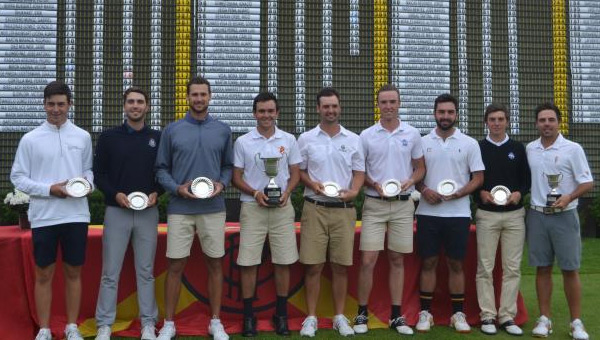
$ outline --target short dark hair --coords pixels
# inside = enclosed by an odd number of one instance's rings
[[[320,101],[321,97],[323,97],[336,96],[339,102],[340,100],[341,102],[339,93],[334,88],[330,87],[324,87],[326,88],[322,88],[318,93],[316,97],[317,103],[317,105],[320,105]]]
[[[450,94],[449,93],[445,93],[440,95],[435,99],[434,106],[434,114],[437,109],[438,104],[447,102],[451,102],[455,105],[455,110],[458,110],[458,102],[456,98]]]
[[[50,82],[45,88],[44,91],[44,101],[54,95],[66,95],[69,104],[72,100],[72,94],[70,89],[68,85],[61,81],[58,80]]]
[[[399,91],[396,86],[395,86],[392,84],[385,84],[377,91],[377,95],[376,97],[377,101],[378,101],[380,93],[383,92],[390,91],[394,91],[396,92],[398,96],[398,100],[400,100],[400,95]]]
[[[561,113],[559,108],[553,103],[549,102],[546,102],[541,104],[536,107],[535,112],[536,122],[537,120],[540,112],[544,110],[551,110],[555,112],[557,117],[557,119],[560,123],[561,119]]]
[[[123,97],[123,103],[125,103],[129,94],[132,93],[138,93],[143,95],[145,99],[147,105],[151,104],[150,103],[148,94],[144,90],[139,87],[135,86],[131,86],[124,92]]]
[[[494,112],[500,111],[504,113],[506,120],[508,121],[510,120],[510,116],[508,111],[506,107],[502,104],[498,103],[491,103],[486,107],[484,115],[484,122],[486,122],[489,115],[490,114]]]
[[[186,92],[189,96],[191,84],[192,85],[203,85],[201,84],[207,85],[209,94],[211,94],[211,86],[209,81],[205,78],[201,76],[194,76],[188,81],[187,86]]]
[[[274,101],[276,106],[276,110],[279,111],[279,105],[276,97],[273,93],[269,92],[262,92],[255,96],[255,97],[253,101],[253,112],[256,112],[257,103],[261,102]]]

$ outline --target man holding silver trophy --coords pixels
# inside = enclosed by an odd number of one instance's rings
[[[434,105],[434,116],[437,126],[427,135],[422,137],[424,155],[427,172],[422,182],[418,183],[417,189],[423,194],[416,211],[417,221],[417,244],[418,254],[423,261],[420,276],[420,295],[421,309],[416,329],[420,332],[429,332],[434,323],[431,307],[436,284],[436,269],[438,265],[440,249],[444,247],[449,274],[448,286],[452,303],[452,316],[449,324],[459,333],[469,333],[470,328],[463,310],[465,282],[463,266],[470,229],[471,215],[469,195],[482,185],[484,166],[478,144],[476,140],[464,134],[454,126],[458,117],[458,100],[450,94],[442,94],[436,98]]]
[[[536,126],[541,137],[527,145],[526,149],[532,176],[531,199],[531,208],[526,217],[527,231],[526,237],[529,248],[529,264],[536,267],[536,287],[540,315],[532,332],[535,337],[547,337],[552,331],[552,323],[550,319],[550,312],[552,289],[552,269],[555,258],[562,272],[565,292],[571,318],[571,333],[574,340],[585,340],[590,339],[581,320],[581,283],[579,277],[579,270],[581,259],[581,245],[580,228],[577,209],[578,198],[593,189],[593,178],[583,148],[578,144],[564,138],[559,129],[561,118],[560,110],[554,104],[546,103],[536,107]]]
[[[334,88],[323,88],[317,95],[317,111],[320,117],[319,125],[301,135],[298,142],[302,158],[300,178],[305,185],[305,193],[301,224],[300,261],[306,265],[305,278],[306,299],[308,316],[304,319],[300,335],[314,337],[318,327],[316,312],[320,288],[321,273],[328,258],[331,266],[334,309],[333,328],[343,336],[355,335],[344,313],[347,289],[347,268],[352,265],[356,217],[356,212],[353,202],[363,184],[365,167],[362,147],[359,136],[341,126],[339,122],[341,113],[340,96]]]
[[[160,340],[168,340],[176,335],[174,318],[180,291],[182,276],[196,233],[200,242],[206,265],[211,318],[209,322],[208,332],[215,340],[225,340],[229,338],[219,318],[221,303],[223,276],[222,269],[222,259],[225,254],[225,222],[226,218],[225,201],[222,192],[231,179],[233,163],[233,154],[231,130],[229,126],[210,115],[208,109],[212,94],[210,84],[204,77],[195,76],[187,83],[187,98],[189,109],[184,118],[169,124],[162,134],[156,161],[157,180],[169,194],[167,244],[168,271],[165,286],[165,321],[158,338]]]
[[[479,141],[482,157],[485,166],[483,186],[475,192],[473,197],[478,206],[476,214],[478,263],[476,278],[477,295],[480,308],[481,332],[490,335],[497,333],[496,322],[510,335],[522,335],[523,331],[513,322],[517,312],[517,299],[520,281],[520,269],[525,237],[525,210],[523,206],[523,197],[529,192],[530,182],[530,172],[523,144],[509,137],[506,131],[511,120],[506,106],[494,103],[487,106],[484,115],[484,121],[488,129],[487,137]],[[496,309],[496,296],[493,283],[493,271],[495,266],[497,249],[501,244],[501,254],[503,275],[501,285],[500,307]]]
[[[142,327],[141,340],[156,340],[155,327],[158,316],[154,285],[154,264],[158,233],[157,228],[159,215],[156,201],[163,190],[157,182],[154,167],[161,132],[150,128],[145,123],[146,115],[150,108],[149,95],[139,87],[130,87],[123,93],[123,110],[126,119],[123,124],[103,132],[100,136],[96,145],[93,170],[97,186],[104,194],[106,209],[105,208],[102,250],[102,273],[96,310],[97,340],[110,340],[111,328],[115,321],[119,279],[126,251],[131,242],[134,254],[139,312]]]
[[[395,85],[387,84],[379,89],[377,96],[377,105],[380,110],[380,121],[360,134],[366,161],[365,192],[360,240],[361,262],[358,281],[358,313],[354,320],[354,331],[359,334],[368,332],[368,304],[373,282],[373,273],[380,251],[385,249],[385,239],[387,234],[387,255],[389,263],[389,287],[391,299],[391,310],[388,327],[401,334],[410,335],[413,331],[406,322],[401,310],[404,278],[404,255],[413,252],[414,203],[409,194],[414,188],[414,184],[422,180],[425,173],[425,167],[420,133],[417,129],[399,119],[400,95]]]
[[[287,316],[287,305],[290,271],[289,265],[295,263],[298,259],[294,221],[295,212],[290,200],[291,193],[299,181],[299,165],[302,159],[294,136],[277,128],[276,123],[280,111],[276,96],[268,91],[256,95],[253,104],[253,115],[257,122],[256,128],[237,139],[234,146],[234,160],[233,183],[241,192],[240,239],[237,263],[241,268],[241,286],[244,309],[244,316],[242,336],[257,336],[256,323],[252,303],[255,294],[257,267],[260,263],[265,239],[268,235],[275,275],[276,309],[273,320],[276,333],[280,335],[289,335]]]

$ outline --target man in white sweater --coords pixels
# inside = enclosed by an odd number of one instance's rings
[[[62,253],[65,288],[67,320],[65,331],[67,340],[82,340],[76,324],[80,306],[81,290],[80,272],[84,262],[88,225],[90,221],[90,214],[86,197],[71,197],[65,187],[69,179],[76,177],[84,177],[89,183],[91,192],[93,188],[92,157],[92,145],[89,133],[76,126],[66,118],[71,104],[71,91],[67,85],[58,81],[53,81],[44,88],[44,109],[48,118],[42,125],[25,134],[20,141],[11,172],[10,178],[16,188],[30,195],[30,204],[28,213],[32,229],[32,237],[35,262],[35,300],[40,329],[35,340],[51,340],[52,336],[49,328],[52,294],[52,286],[57,250],[60,243]]]

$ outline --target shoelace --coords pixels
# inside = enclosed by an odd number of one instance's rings
[[[174,326],[170,325],[166,325],[160,330],[159,335],[167,334],[170,333],[174,333]]]
[[[44,329],[45,330],[40,331],[36,337],[35,340],[46,340],[47,338],[51,338],[51,334],[48,330]]]
[[[314,328],[316,324],[316,320],[312,318],[306,318],[302,323],[302,325],[303,327],[309,325],[313,327]]]
[[[344,316],[337,319],[336,322],[338,329],[341,328],[345,328],[343,329],[350,328],[349,324],[349,320]]]
[[[459,312],[455,314],[455,321],[461,323],[466,323],[466,321],[465,314]]]
[[[393,319],[391,323],[391,327],[407,326],[404,318],[402,317],[396,317],[398,318]]]
[[[82,338],[78,330],[79,329],[72,329],[67,332],[67,335],[66,340],[75,340],[82,339]]]
[[[426,322],[430,321],[429,320],[429,314],[426,312],[423,312],[419,313],[419,323]]]
[[[363,314],[360,314],[355,317],[354,322],[356,324],[366,324],[368,321],[368,317]]]
[[[98,336],[109,336],[111,335],[111,331],[110,328],[105,327],[101,327],[98,333]]]

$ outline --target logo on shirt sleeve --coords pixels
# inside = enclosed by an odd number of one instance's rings
[[[515,155],[513,152],[509,152],[508,157],[510,160],[514,160],[516,156]]]

